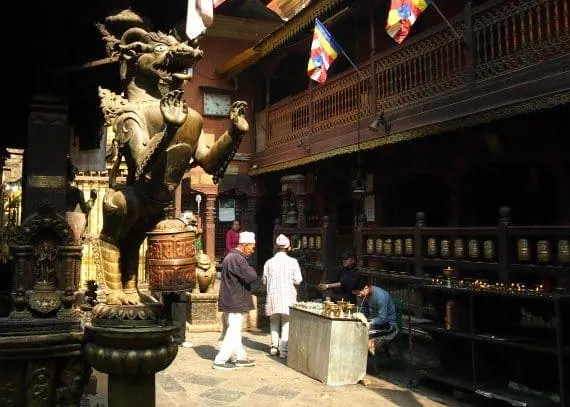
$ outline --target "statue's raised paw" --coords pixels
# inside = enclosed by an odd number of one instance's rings
[[[248,107],[246,101],[236,101],[232,103],[230,110],[230,117],[232,128],[229,132],[233,135],[236,133],[241,136],[249,130],[249,125],[245,117],[245,113]]]
[[[183,98],[183,90],[173,90],[160,100],[160,106],[161,112],[166,122],[169,124],[177,127],[182,125],[186,120],[188,112],[187,106]]]

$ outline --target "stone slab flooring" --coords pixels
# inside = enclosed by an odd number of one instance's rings
[[[391,406],[408,407],[465,406],[451,400],[445,400],[444,396],[412,391],[402,386],[369,375],[370,385],[366,386],[359,384],[334,387],[325,385],[287,367],[286,361],[268,355],[270,337],[267,332],[254,333],[244,332],[244,344],[250,356],[256,360],[258,366],[228,371],[212,370],[212,362],[217,351],[219,333],[195,333],[187,336],[187,340],[193,343],[193,348],[180,348],[178,355],[170,367],[156,375],[156,407],[246,406],[250,407],[265,406],[275,407],[282,406],[310,407],[321,406],[333,407],[342,406]],[[107,381],[106,375],[97,372],[97,394],[83,397],[82,407],[107,407],[106,395]]]

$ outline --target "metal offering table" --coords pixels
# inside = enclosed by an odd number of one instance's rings
[[[368,329],[360,320],[352,318],[326,316],[316,310],[302,309],[292,305],[290,309],[290,329],[287,360],[288,366],[327,385],[335,385],[356,384],[366,376]]]

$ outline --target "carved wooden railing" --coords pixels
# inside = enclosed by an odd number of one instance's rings
[[[463,37],[459,38],[446,26],[440,26],[414,38],[407,40],[406,45],[393,48],[376,56],[375,61],[375,70],[377,91],[376,98],[377,107],[379,111],[389,111],[462,86],[467,83],[467,72]],[[463,33],[465,24],[460,21],[461,17],[457,17],[450,21],[456,33]]]
[[[497,6],[497,2],[493,2],[479,9],[473,19],[473,35],[475,46],[475,71],[477,80],[482,80],[540,62],[545,61],[570,52],[570,23],[569,16],[570,0],[520,0],[518,1],[503,1]]]
[[[456,278],[487,281],[492,285],[506,286],[518,283],[532,287],[542,283],[547,291],[559,287],[570,289],[570,255],[569,251],[570,237],[570,226],[512,226],[509,208],[501,208],[500,219],[496,226],[486,227],[427,227],[424,222],[424,213],[418,213],[415,227],[366,228],[361,223],[357,236],[357,246],[362,274],[366,276],[371,284],[383,287],[406,303],[408,311],[420,315],[434,315],[435,309],[432,297],[424,295],[419,287],[424,283],[441,278],[443,268],[452,267]]]
[[[456,270],[459,277],[466,276],[481,278],[504,283],[516,281],[548,279],[555,283],[566,284],[570,276],[570,226],[516,226],[511,224],[509,208],[501,208],[499,223],[494,227],[425,227],[423,213],[418,213],[415,227],[399,228],[370,228],[360,227],[358,235],[358,252],[363,266],[370,274],[383,273],[395,274],[407,278],[423,278],[425,274],[437,275],[448,266]]]
[[[360,113],[360,118],[366,118],[372,114],[375,108],[379,111],[390,111],[419,102],[468,85],[475,81],[481,81],[542,62],[554,59],[570,52],[570,0],[495,0],[461,14],[450,20],[453,30],[445,23],[407,40],[403,43],[377,55],[373,60],[359,65],[364,78],[352,69],[327,81],[324,85],[282,101],[269,108],[269,129],[266,148],[274,148],[318,132],[356,122]],[[371,101],[375,95],[376,107]]]

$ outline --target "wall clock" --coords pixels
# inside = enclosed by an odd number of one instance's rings
[[[204,90],[203,95],[203,114],[207,116],[228,117],[231,105],[231,94],[218,91],[208,90]]]

